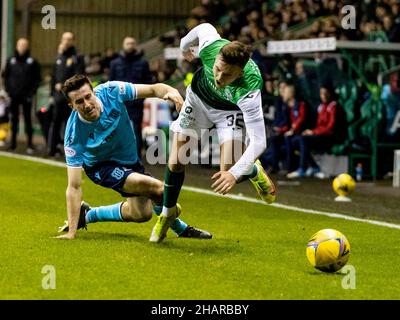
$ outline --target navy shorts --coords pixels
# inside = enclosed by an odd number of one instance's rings
[[[138,162],[132,165],[125,165],[112,161],[100,163],[92,167],[88,167],[84,165],[83,168],[86,174],[94,183],[102,186],[108,188],[110,188],[120,193],[124,197],[128,197],[137,196],[139,195],[126,193],[122,191],[122,189],[128,176],[134,172],[142,174],[145,174],[145,170],[141,162]]]

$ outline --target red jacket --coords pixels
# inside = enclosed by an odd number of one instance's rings
[[[290,111],[289,113],[290,117],[290,127],[289,125],[285,125],[285,126],[279,128],[279,132],[282,134],[292,129],[294,133],[298,133],[301,132],[302,128],[302,124],[304,123],[306,115],[306,108],[304,102],[299,101],[301,102],[296,102],[294,107],[293,108],[287,107]]]
[[[336,103],[337,102],[333,101],[328,104],[321,103],[318,108],[318,114],[316,127],[312,130],[313,134],[318,135],[330,135],[334,134],[334,127],[336,119],[336,109],[337,111]]]

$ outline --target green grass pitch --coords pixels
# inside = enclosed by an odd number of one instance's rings
[[[171,234],[161,245],[151,244],[148,240],[155,219],[143,224],[127,223],[100,223],[89,225],[88,231],[79,231],[78,237],[72,241],[64,241],[52,238],[57,235],[57,226],[61,225],[66,217],[65,193],[66,181],[66,169],[22,160],[0,157],[0,244],[0,299],[398,299],[400,295],[400,280],[398,273],[400,262],[400,230],[270,207],[265,205],[183,191],[180,198],[183,209],[182,218],[189,223],[207,229],[215,235],[211,242],[176,238]],[[354,266],[356,271],[356,289],[342,289],[343,274],[324,274],[314,269],[308,264],[305,253],[306,243],[313,233],[324,228],[334,228],[344,233],[350,241],[351,249],[349,264]],[[121,200],[118,194],[95,185],[84,177],[84,198],[93,206],[111,204]],[[56,269],[56,288],[48,290],[42,289],[42,267],[50,264]]]

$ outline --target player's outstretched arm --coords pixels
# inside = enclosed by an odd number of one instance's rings
[[[138,99],[152,97],[156,97],[174,102],[175,105],[178,112],[180,111],[184,102],[182,97],[179,92],[179,91],[172,87],[161,83],[150,85],[139,84],[135,84],[136,92],[136,96]]]
[[[214,181],[212,187],[216,193],[225,194],[229,192],[240,178],[249,174],[253,167],[254,163],[266,148],[266,141],[265,126],[263,117],[261,95],[259,90],[249,94],[240,101],[240,107],[243,112],[244,122],[249,143],[245,151],[236,164],[227,171],[220,171],[211,177]]]
[[[199,52],[205,47],[209,45],[215,41],[221,38],[214,26],[208,23],[202,23],[191,30],[186,36],[182,38],[180,44],[180,48],[182,52],[184,58],[190,62],[196,58],[191,48],[193,46],[199,44]]]
[[[81,204],[82,194],[81,186],[82,178],[81,168],[74,168],[68,167],[68,184],[66,192],[66,197],[68,218],[68,222],[69,230],[67,234],[56,237],[62,239],[71,239],[75,238],[78,225]]]
[[[248,94],[238,103],[243,113],[244,121],[246,132],[249,142],[245,151],[243,154],[234,166],[230,168],[229,172],[238,180],[241,176],[246,175],[251,171],[254,163],[257,159],[265,150],[267,146],[266,143],[266,136],[264,120],[262,108],[261,92],[258,90]]]

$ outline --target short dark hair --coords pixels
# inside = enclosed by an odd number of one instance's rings
[[[333,84],[331,83],[322,83],[324,84],[320,85],[320,90],[323,89],[324,89],[328,92],[329,96],[329,101],[335,101],[337,100],[337,96],[335,88]]]
[[[85,75],[79,74],[73,76],[65,81],[62,87],[62,91],[69,102],[71,100],[70,99],[68,95],[69,92],[77,90],[84,86],[86,84],[88,84],[93,91],[93,87],[91,83],[89,78]]]
[[[238,41],[234,41],[225,45],[221,48],[220,53],[222,60],[226,63],[232,65],[236,65],[242,68],[244,68],[250,58],[252,51],[251,45],[250,46]]]

